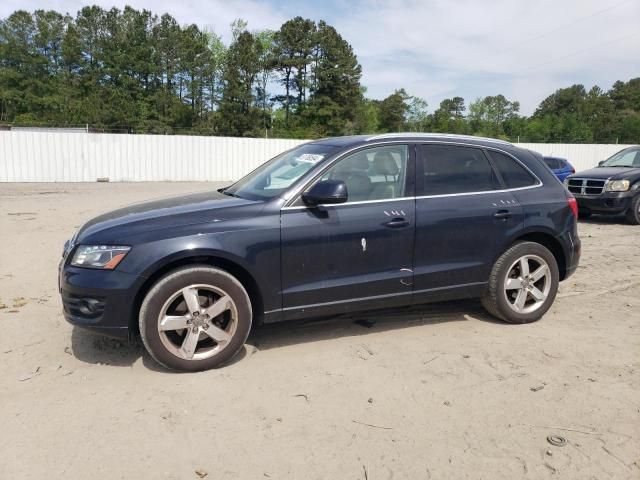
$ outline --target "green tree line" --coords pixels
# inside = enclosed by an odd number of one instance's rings
[[[0,124],[35,126],[67,126],[90,125],[94,130],[166,134],[179,133],[258,137],[314,138],[323,136],[381,132],[424,131],[480,135],[531,142],[640,143],[640,78],[616,82],[609,91],[577,85],[559,89],[543,101],[531,117],[521,116],[519,103],[500,94],[477,99],[467,106],[461,96],[445,99],[430,113],[426,101],[400,88],[383,100],[369,99],[361,82],[362,68],[351,46],[332,25],[298,17],[287,21],[277,30],[250,31],[241,19],[231,24],[232,38],[228,45],[214,32],[191,25],[180,25],[170,14],[159,15],[125,6],[124,10],[87,6],[73,17],[53,11],[17,11],[0,21]]]

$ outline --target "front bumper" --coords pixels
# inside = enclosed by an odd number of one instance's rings
[[[587,210],[591,212],[605,214],[619,214],[624,212],[630,207],[631,201],[635,193],[632,190],[627,192],[608,192],[598,195],[582,195],[574,194],[578,204],[579,209]]]
[[[60,265],[59,273],[59,288],[62,299],[64,318],[73,325],[118,338],[128,338],[130,334],[130,328],[135,301],[135,293],[143,279],[139,276],[117,271],[97,270]]]

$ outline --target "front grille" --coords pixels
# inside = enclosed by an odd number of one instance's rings
[[[582,195],[599,195],[603,193],[606,180],[594,179],[571,178],[568,182],[568,188],[570,192],[575,194]]]

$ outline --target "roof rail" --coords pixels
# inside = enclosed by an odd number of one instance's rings
[[[438,138],[453,139],[476,140],[480,140],[488,142],[491,142],[503,145],[512,145],[511,143],[503,140],[491,138],[467,135],[436,133],[412,132],[401,132],[399,133],[388,133],[375,135],[367,137],[366,140],[377,140],[389,138],[408,137],[425,137]]]

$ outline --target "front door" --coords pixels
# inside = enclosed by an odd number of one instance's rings
[[[410,302],[413,277],[412,268],[415,220],[415,200],[413,196],[414,170],[413,147],[398,144],[369,148],[350,154],[333,165],[316,180],[331,179],[344,181],[347,187],[348,201],[342,204],[307,208],[299,198],[292,206],[283,208],[281,216],[282,273],[284,319],[299,318],[311,314],[334,314],[385,306],[392,306]]]

